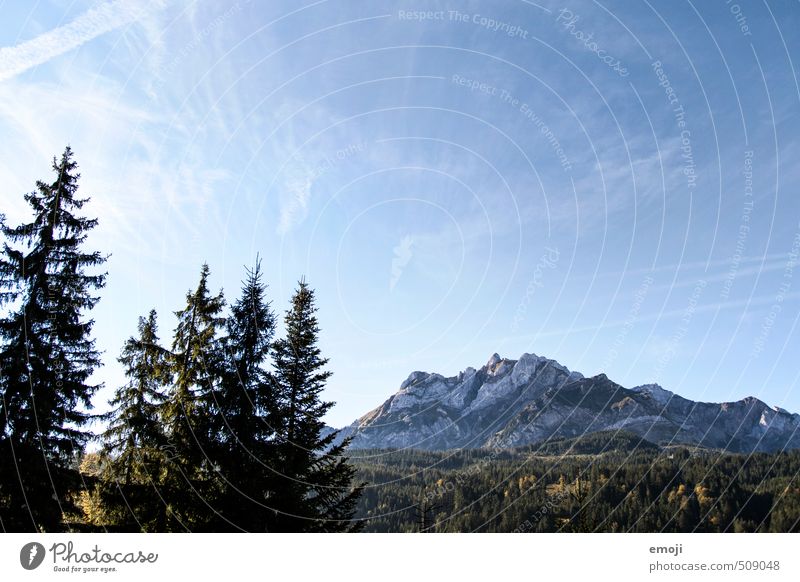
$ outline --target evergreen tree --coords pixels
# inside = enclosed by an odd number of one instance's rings
[[[274,514],[267,506],[274,480],[275,451],[273,423],[274,401],[269,373],[265,368],[275,330],[276,318],[265,298],[265,286],[261,279],[260,263],[257,259],[254,270],[248,270],[239,299],[231,306],[231,314],[227,321],[227,336],[225,340],[225,373],[215,400],[216,406],[220,413],[216,418],[220,425],[215,432],[221,436],[218,458],[224,490],[218,507],[225,520],[219,525],[223,529],[254,531],[266,531],[269,521]]]
[[[216,436],[213,432],[213,398],[222,370],[222,353],[219,335],[226,321],[221,315],[225,302],[222,292],[212,296],[208,287],[209,267],[204,263],[197,288],[187,294],[185,308],[174,313],[178,319],[170,359],[174,383],[163,409],[163,417],[169,442],[165,447],[169,460],[164,493],[168,500],[172,522],[169,528],[198,530],[207,528],[212,521],[216,466],[211,463],[209,455],[214,451]]]
[[[680,532],[693,532],[698,525],[700,518],[700,507],[695,495],[692,491],[682,502],[677,517],[677,530]]]
[[[351,520],[364,486],[352,486],[355,470],[344,455],[349,439],[334,445],[338,433],[332,431],[325,434],[324,415],[334,404],[320,400],[320,394],[332,373],[323,369],[329,360],[321,357],[321,351],[317,345],[319,330],[313,291],[301,280],[285,317],[286,337],[277,341],[273,349],[274,370],[273,381],[280,425],[278,441],[279,457],[282,476],[273,504],[277,514],[275,531],[343,531],[355,529]]]
[[[167,357],[169,352],[159,345],[156,310],[152,310],[147,318],[139,317],[137,337],[130,337],[125,343],[118,361],[123,364],[128,382],[117,390],[110,403],[113,409],[104,416],[110,422],[103,435],[107,460],[102,475],[105,482],[104,493],[108,504],[114,505],[121,525],[135,521],[138,530],[155,531],[164,527],[163,503],[158,494],[166,442],[159,414],[165,400],[164,390],[171,380]]]
[[[154,472],[151,463],[157,460],[154,451],[160,451],[165,441],[158,413],[165,400],[164,390],[171,378],[167,362],[167,351],[158,345],[157,324],[157,313],[152,309],[147,319],[140,317],[138,324],[138,336],[127,339],[118,361],[125,367],[125,374],[129,381],[117,390],[110,403],[114,408],[104,416],[110,422],[103,435],[106,451],[112,457],[110,463],[112,477],[126,486],[135,480],[150,479]]]
[[[90,435],[82,429],[90,419],[91,397],[99,385],[89,383],[89,377],[100,364],[100,355],[91,336],[94,321],[85,317],[100,299],[92,293],[104,287],[106,274],[89,272],[107,260],[100,252],[88,252],[83,249],[88,234],[97,224],[97,220],[84,217],[79,212],[90,199],[77,197],[79,176],[71,148],[67,147],[59,160],[54,158],[52,167],[57,177],[52,183],[37,182],[35,191],[24,196],[33,211],[33,221],[15,227],[1,226],[6,241],[0,254],[0,304],[9,308],[0,320],[0,471],[0,524],[6,531],[55,530],[61,520],[64,498],[71,486],[69,465],[82,450]]]

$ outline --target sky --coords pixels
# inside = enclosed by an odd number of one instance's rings
[[[203,261],[212,267],[211,285],[235,300],[246,268],[260,255],[272,306],[282,315],[301,276],[317,291],[322,349],[333,375],[323,396],[337,403],[326,420],[343,427],[388,398],[415,369],[452,375],[469,366],[480,367],[495,353],[514,359],[527,352],[546,356],[588,376],[602,372],[626,387],[655,382],[694,401],[734,401],[750,395],[799,413],[800,201],[800,84],[800,4],[793,2],[696,2],[369,1],[76,1],[0,1],[0,208],[11,225],[30,218],[21,196],[50,175],[50,161],[69,144],[81,169],[81,193],[93,198],[86,211],[101,220],[86,244],[110,254],[108,284],[92,316],[105,365],[96,377],[107,385],[95,398],[100,410],[124,377],[116,356],[142,314],[158,309],[162,341],[168,344],[186,292],[195,287]]]

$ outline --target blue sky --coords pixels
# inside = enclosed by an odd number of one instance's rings
[[[800,314],[800,199],[797,195],[800,122],[800,12],[797,3],[499,2],[182,2],[164,0],[148,2],[3,2],[0,29],[0,174],[2,209],[12,223],[27,216],[20,197],[49,172],[49,159],[70,143],[82,170],[82,186],[101,222],[90,243],[110,253],[108,286],[95,313],[98,344],[105,352],[103,404],[122,377],[115,358],[139,315],[157,307],[166,343],[186,291],[194,286],[203,260],[212,266],[213,285],[235,298],[244,267],[260,252],[274,307],[282,312],[301,275],[317,290],[323,349],[334,373],[325,396],[339,403],[328,416],[332,425],[344,425],[386,399],[414,369],[450,374],[483,364],[494,351],[512,359],[527,351],[547,356],[587,375],[603,372],[627,387],[654,381],[695,400],[730,401],[750,395],[800,413],[797,322]]]

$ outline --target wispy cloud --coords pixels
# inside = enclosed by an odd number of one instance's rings
[[[31,68],[44,63],[114,29],[128,25],[165,6],[165,0],[118,0],[105,3],[89,10],[68,23],[15,46],[0,48],[0,81],[5,81]]]
[[[278,229],[279,234],[284,235],[288,233],[293,227],[304,219],[307,214],[312,182],[309,176],[297,177],[287,181],[286,186],[288,194],[285,202],[281,208]]]
[[[394,254],[391,265],[390,291],[393,291],[401,276],[405,267],[409,262],[413,255],[412,249],[414,245],[414,240],[412,236],[406,235],[393,250]]]

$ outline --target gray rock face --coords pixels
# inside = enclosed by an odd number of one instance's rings
[[[351,436],[353,448],[406,448],[433,449],[522,446],[554,437],[573,437],[604,430],[623,430],[635,433],[655,443],[689,444],[724,449],[735,452],[770,451],[800,447],[800,415],[773,408],[753,397],[730,403],[700,403],[685,399],[654,384],[627,389],[611,381],[603,374],[588,379],[554,361],[534,354],[523,354],[519,360],[507,360],[495,354],[478,370],[469,368],[451,378],[417,371],[401,384],[400,390],[381,405],[341,431],[341,436]]]

